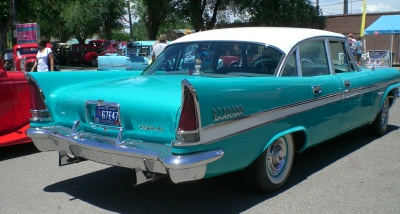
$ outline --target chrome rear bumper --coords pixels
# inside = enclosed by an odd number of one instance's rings
[[[206,171],[207,164],[215,161],[221,158],[225,153],[220,149],[184,155],[172,155],[170,146],[131,140],[118,144],[116,138],[106,137],[85,132],[81,133],[74,133],[69,129],[62,127],[42,127],[38,128],[32,128],[28,129],[27,134],[32,140],[36,147],[41,151],[59,151],[60,155],[63,154],[67,155],[71,158],[82,158],[105,164],[130,168],[155,173],[168,174],[173,182],[177,183],[196,180],[204,178]]]

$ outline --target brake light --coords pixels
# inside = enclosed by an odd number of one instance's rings
[[[31,107],[31,116],[30,120],[33,121],[51,121],[51,117],[49,112],[44,102],[44,97],[42,93],[35,82],[30,78],[28,76],[28,82],[30,91]]]
[[[199,141],[199,131],[198,127],[199,125],[198,121],[197,110],[194,96],[190,90],[186,87],[184,87],[183,94],[183,100],[181,114],[179,121],[176,139],[177,139],[178,142],[183,142],[190,143]]]
[[[46,107],[42,98],[41,92],[38,87],[31,78],[28,82],[29,84],[30,93],[31,103],[31,109],[36,110],[45,110],[46,108]]]
[[[181,115],[179,122],[178,129],[180,131],[188,131],[197,130],[197,123],[196,110],[192,93],[186,88],[185,87],[184,94],[184,100]]]

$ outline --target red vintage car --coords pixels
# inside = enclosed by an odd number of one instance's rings
[[[30,91],[28,83],[25,77],[25,73],[18,71],[6,71],[2,60],[0,58],[0,147],[9,145],[26,143],[31,142],[31,139],[26,136],[26,131],[29,127],[30,109]]]
[[[38,52],[38,44],[36,43],[29,43],[27,44],[18,44],[14,45],[13,50],[13,58],[15,66],[15,71],[20,71],[29,72],[33,66],[36,60],[36,56]],[[47,47],[52,48],[51,44],[49,43],[48,42]]]
[[[70,50],[68,54],[67,61],[68,63],[72,65],[87,64],[93,67],[97,67],[97,58],[101,52],[102,52],[112,43],[108,40],[92,40],[87,44],[73,44],[70,46]]]

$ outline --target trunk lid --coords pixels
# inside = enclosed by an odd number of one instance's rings
[[[175,132],[177,125],[177,120],[181,103],[181,80],[185,77],[179,76],[170,77],[162,76],[139,76],[137,77],[103,82],[90,85],[61,90],[47,97],[51,99],[45,102],[54,102],[53,109],[49,109],[57,124],[63,126],[71,128],[77,119],[81,123],[80,128],[87,132],[96,132],[117,137],[119,129],[123,128],[123,138],[127,138],[138,139],[169,143],[175,136]],[[121,126],[113,126],[95,125],[94,118],[95,107],[99,100],[106,103],[114,103],[114,105],[119,107]],[[87,104],[88,100],[92,102]]]

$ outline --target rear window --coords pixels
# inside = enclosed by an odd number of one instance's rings
[[[201,43],[173,44],[167,46],[163,53],[159,55],[153,64],[147,68],[143,74],[148,75],[167,75],[172,74],[195,75],[205,75],[209,74],[226,75],[254,76],[265,75],[274,75],[283,56],[282,52],[273,47],[260,44],[233,42],[199,42]]]

